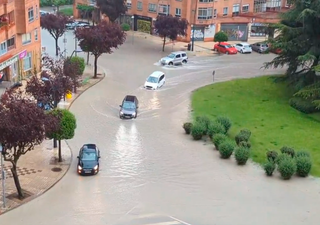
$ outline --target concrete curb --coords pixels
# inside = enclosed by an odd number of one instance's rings
[[[67,141],[65,139],[64,141],[68,147],[70,152],[70,158],[69,163],[67,168],[60,178],[57,180],[44,191],[40,194],[39,195],[35,195],[29,198],[28,201],[17,206],[9,209],[3,212],[0,211],[0,216],[11,211],[12,210],[19,208],[20,206],[28,204],[28,203],[44,194],[52,188],[59,182],[62,180],[69,170],[70,170],[73,159],[73,153]],[[106,76],[106,74],[104,70],[103,76],[97,82],[90,85],[75,97],[71,102],[67,108],[67,110],[69,110],[73,103],[75,101],[85,92],[89,89],[102,81]]]

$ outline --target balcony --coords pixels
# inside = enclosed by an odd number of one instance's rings
[[[7,15],[5,14],[3,15],[1,15],[0,18],[0,31],[6,30],[6,29],[9,24],[9,19]]]

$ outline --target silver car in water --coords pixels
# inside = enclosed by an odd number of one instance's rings
[[[160,62],[163,65],[172,65],[183,64],[187,63],[188,59],[186,52],[180,51],[176,51],[178,52],[173,52],[167,56],[161,59]]]

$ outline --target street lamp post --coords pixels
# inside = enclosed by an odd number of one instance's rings
[[[2,182],[2,190],[3,204],[3,208],[7,207],[6,206],[6,202],[5,189],[5,184],[6,176],[4,168],[3,156],[4,154],[3,148],[1,143],[0,145],[1,165]]]
[[[134,44],[134,16],[131,17],[132,21],[132,44]]]

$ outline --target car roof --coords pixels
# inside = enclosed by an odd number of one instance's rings
[[[250,44],[245,42],[241,42],[237,44],[247,45],[251,45]]]
[[[176,52],[171,52],[171,54],[178,54],[185,53],[186,55],[186,52],[182,51],[174,51]]]
[[[155,71],[149,76],[152,77],[158,77],[164,74],[163,72],[159,71]]]
[[[219,44],[223,45],[232,45],[226,42],[222,42]],[[220,43],[216,43],[218,44]]]
[[[97,148],[96,144],[87,143],[89,144],[85,144],[84,143],[83,148],[88,149],[96,149]]]
[[[126,101],[131,101],[131,102],[135,101],[136,96],[132,95],[126,95],[124,99]]]

